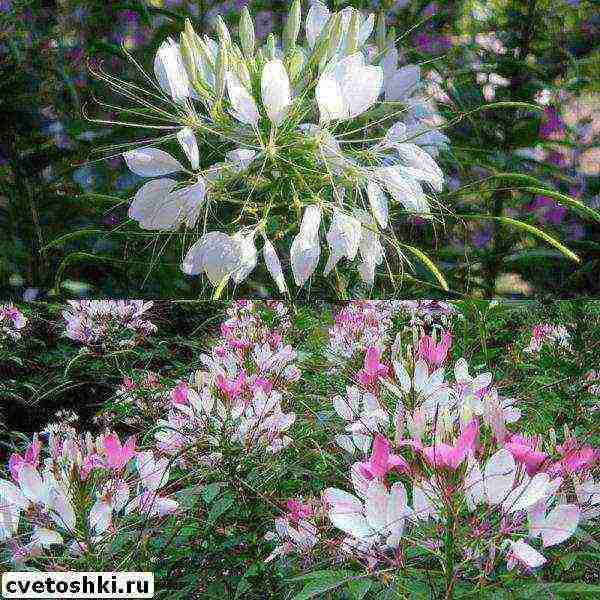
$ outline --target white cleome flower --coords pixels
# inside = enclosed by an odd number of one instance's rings
[[[151,90],[139,102],[151,128],[161,130],[161,144],[174,143],[185,159],[182,163],[165,150],[145,146],[123,154],[130,171],[149,180],[141,184],[128,213],[144,230],[169,232],[184,227],[196,230],[203,215],[202,229],[182,263],[183,271],[191,275],[204,274],[216,286],[229,276],[234,284],[243,280],[259,265],[269,273],[280,293],[287,292],[283,267],[289,264],[297,287],[307,284],[319,266],[323,240],[329,249],[322,275],[351,264],[366,284],[373,285],[397,223],[408,215],[433,219],[434,194],[442,190],[445,178],[435,158],[449,141],[432,123],[443,123],[432,101],[426,97],[419,66],[402,64],[393,37],[380,28],[374,36],[374,15],[348,7],[334,13],[320,0],[311,1],[302,29],[300,2],[294,1],[280,44],[273,36],[261,47],[257,42],[249,10],[243,9],[237,42],[220,19],[215,37],[197,35],[188,20],[178,41],[169,38],[160,45],[154,60],[154,75],[162,96]],[[304,207],[301,218],[295,209]]]

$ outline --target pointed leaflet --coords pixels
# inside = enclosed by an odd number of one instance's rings
[[[273,123],[278,124],[284,118],[291,103],[291,94],[289,78],[282,60],[276,59],[268,62],[264,65],[261,78],[261,91],[263,104],[269,118]]]
[[[160,176],[184,170],[183,166],[178,161],[165,151],[153,148],[141,148],[123,153],[123,156],[129,169],[136,174],[145,177],[151,177]]]

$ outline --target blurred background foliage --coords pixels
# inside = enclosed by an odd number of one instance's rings
[[[577,198],[592,209],[600,208],[600,169],[599,2],[595,0],[440,0],[432,2],[401,0],[397,2],[333,2],[335,9],[348,5],[370,10],[384,10],[401,39],[405,62],[418,63],[447,123],[452,146],[442,162],[453,213],[440,228],[413,219],[397,236],[416,243],[441,267],[454,296],[513,297],[550,296],[556,298],[595,296],[600,290],[600,224],[567,209],[555,192]],[[169,35],[177,35],[188,16],[199,31],[210,31],[215,16],[221,14],[235,31],[241,7],[249,3],[260,38],[279,29],[289,3],[234,0],[219,3],[182,0],[109,1],[87,0],[0,0],[0,232],[0,297],[27,300],[64,297],[206,297],[212,294],[205,281],[185,276],[179,269],[182,252],[192,242],[179,235],[161,239],[127,223],[127,205],[140,181],[107,146],[133,139],[131,131],[91,123],[88,117],[111,113],[99,101],[112,103],[103,83],[92,78],[89,70],[101,67],[118,76],[134,76],[122,50],[125,46],[149,70],[156,47]],[[372,292],[364,288],[353,268],[342,271],[335,285],[319,279],[296,297],[426,297],[445,296],[428,271],[402,272],[392,263],[390,274],[381,269]],[[560,239],[581,257],[579,263],[571,262],[551,247],[498,219],[468,218],[474,214],[519,218]],[[227,294],[270,297],[274,291],[265,268],[259,265],[246,283]],[[487,103],[506,101],[536,104],[539,110],[511,105],[475,111]],[[528,174],[542,182],[538,189],[528,180],[503,179],[498,173]]]

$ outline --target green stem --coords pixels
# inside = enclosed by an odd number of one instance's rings
[[[445,600],[452,600],[454,597],[454,584],[455,548],[455,522],[453,508],[451,501],[449,501],[448,511],[446,523],[446,530],[444,540],[445,570],[446,587]]]

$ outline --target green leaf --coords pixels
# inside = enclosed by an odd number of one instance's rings
[[[412,253],[434,276],[440,284],[444,291],[448,291],[449,287],[447,282],[439,269],[427,255],[419,249],[410,245],[399,243],[398,245]]]
[[[519,188],[532,193],[541,194],[550,197],[555,200],[561,205],[569,208],[575,211],[581,215],[599,223],[600,223],[600,212],[593,209],[587,206],[578,200],[550,189],[534,187]]]
[[[215,523],[217,519],[225,513],[234,503],[234,499],[233,495],[226,493],[214,503],[208,515],[207,514],[206,524],[207,528],[211,527]]]
[[[300,578],[294,579],[308,579],[308,581],[300,592],[293,597],[293,600],[307,600],[315,598],[324,593],[335,589],[344,584],[348,578],[352,576],[351,572],[343,570],[323,570],[314,572]]]

